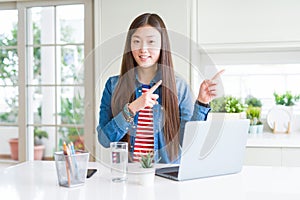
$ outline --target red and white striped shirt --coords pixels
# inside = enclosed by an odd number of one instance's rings
[[[153,132],[154,134],[153,127],[153,112],[152,108],[148,107],[145,107],[145,108],[139,111],[138,121],[135,140],[133,158],[134,162],[139,162],[140,160],[141,155],[145,155],[149,152],[154,150],[154,137]],[[142,85],[142,93],[143,93],[147,92],[150,88],[150,86],[148,85]]]

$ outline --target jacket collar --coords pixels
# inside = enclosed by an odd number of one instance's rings
[[[157,72],[153,79],[150,81],[150,85],[151,87],[160,80],[162,80],[162,72],[161,68],[158,68]],[[136,85],[137,87],[141,87],[142,85],[143,84],[139,81],[138,77],[137,68],[135,68],[135,73]]]

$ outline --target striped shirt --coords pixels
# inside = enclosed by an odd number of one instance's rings
[[[141,155],[145,155],[150,152],[154,150],[154,137],[153,132],[154,134],[153,127],[153,112],[152,108],[148,107],[144,107],[146,108],[140,110],[139,113],[137,127],[135,141],[133,158],[134,162],[139,162],[140,160]],[[148,85],[142,85],[142,93],[143,93],[147,92],[150,88],[150,86]]]

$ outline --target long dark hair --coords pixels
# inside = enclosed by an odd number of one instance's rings
[[[157,29],[161,35],[161,46],[160,57],[157,64],[162,74],[162,103],[164,110],[164,136],[166,144],[166,149],[168,153],[170,160],[174,160],[178,157],[179,139],[179,130],[180,122],[177,93],[175,77],[172,59],[171,55],[169,37],[163,20],[156,14],[145,13],[137,17],[132,23],[129,28],[126,39],[125,48],[123,55],[120,76],[119,80],[112,99],[112,109],[114,116],[122,111],[125,104],[131,102],[135,99],[135,74],[134,69],[137,65],[131,51],[131,38],[135,31],[140,27],[148,25]],[[130,142],[128,133],[126,139],[129,143]]]

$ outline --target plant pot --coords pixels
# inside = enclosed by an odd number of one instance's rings
[[[264,125],[262,124],[258,125],[256,125],[257,127],[257,133],[263,133],[263,129]]]
[[[255,125],[250,125],[249,128],[249,132],[250,134],[254,134],[257,133],[257,126]]]
[[[14,160],[18,160],[18,138],[13,138],[9,140],[10,147],[11,153],[11,158]],[[43,145],[36,145],[38,146],[34,146],[34,160],[42,160],[44,152],[45,146]]]
[[[11,158],[14,160],[18,160],[18,138],[13,138],[9,140],[10,147],[11,153]]]
[[[246,118],[246,114],[245,112],[237,113],[223,113],[219,112],[221,113],[209,113],[208,116],[208,120],[221,119],[244,119]]]
[[[45,146],[43,145],[37,145],[39,146],[34,146],[34,160],[42,160],[44,152]]]
[[[152,186],[154,184],[155,172],[155,168],[141,168],[140,172],[138,176],[138,181],[140,185],[147,186]]]

